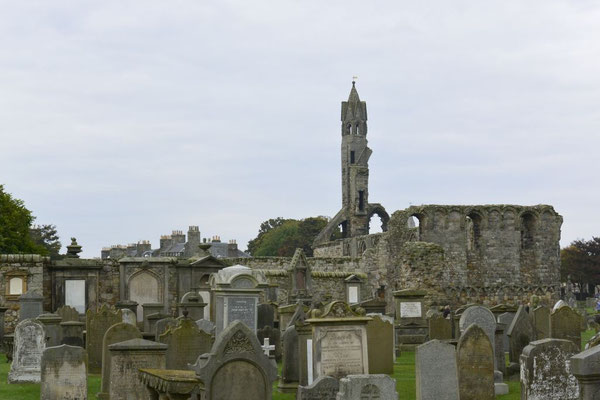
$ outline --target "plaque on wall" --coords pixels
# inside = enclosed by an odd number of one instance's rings
[[[400,318],[421,318],[422,316],[421,306],[421,302],[400,302]]]

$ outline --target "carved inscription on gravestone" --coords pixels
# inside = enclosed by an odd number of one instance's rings
[[[256,303],[257,299],[253,297],[229,297],[226,301],[226,308],[225,312],[227,316],[227,325],[235,320],[239,320],[248,326],[251,330],[256,331]]]
[[[421,302],[401,302],[400,305],[400,314],[401,318],[421,318],[422,316],[421,306]]]
[[[321,367],[322,375],[328,376],[341,377],[350,374],[359,374],[363,373],[364,360],[363,359],[363,348],[361,330],[341,330],[339,331],[326,331],[320,340],[321,352]]]

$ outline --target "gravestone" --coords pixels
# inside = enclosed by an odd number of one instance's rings
[[[86,353],[84,349],[79,347],[64,345],[59,346],[46,348],[43,353],[41,361],[41,377],[40,400],[47,400],[69,399],[87,400],[87,382]]]
[[[143,325],[143,332],[153,332],[153,330],[149,324],[150,322],[148,318],[152,315],[164,315],[163,319],[164,318],[169,316],[163,314],[165,307],[163,303],[145,303],[141,305],[142,310],[141,314]],[[139,310],[137,314],[138,320],[140,320]],[[154,322],[159,319],[161,319],[161,317],[155,318]],[[140,306],[138,306],[138,311],[139,309]]]
[[[97,313],[89,309],[86,314],[86,349],[88,357],[88,372],[96,374],[101,372],[102,356],[102,346],[104,335],[109,328],[113,325],[122,322],[122,314],[120,310],[116,311],[111,309],[107,305],[103,305]]]
[[[311,318],[306,320],[313,328],[312,346],[313,368],[314,379],[323,376],[331,376],[338,379],[350,374],[369,374],[368,355],[368,347],[366,325],[371,319],[352,310],[347,303],[340,301],[335,301],[325,306],[324,310],[312,310]]]
[[[137,327],[128,323],[120,322],[110,327],[106,332],[103,339],[102,371],[101,392],[97,394],[97,399],[110,399],[109,395],[111,383],[110,381],[111,373],[111,353],[109,350],[110,345],[121,342],[142,337],[141,333]]]
[[[41,294],[34,290],[30,290],[24,294],[19,297],[20,308],[19,311],[19,321],[27,319],[32,319],[36,318],[43,313],[43,302],[44,298]]]
[[[275,350],[274,355],[278,363],[281,359],[282,355],[281,338],[281,334],[279,328],[276,329],[266,324],[262,329],[258,329],[256,334],[259,342],[264,343],[265,339],[269,339],[270,343],[275,344]]]
[[[552,312],[550,316],[550,332],[552,338],[570,340],[576,345],[578,349],[581,349],[581,334],[580,330],[581,322],[581,317],[578,313],[567,306],[564,306]]]
[[[508,329],[507,334],[509,341],[509,362],[519,363],[521,352],[529,343],[535,340],[535,329],[531,320],[531,319],[524,306],[520,306]]]
[[[462,334],[471,324],[476,324],[483,329],[493,346],[495,339],[496,320],[492,312],[482,306],[471,306],[464,311],[461,316],[459,322],[460,330]]]
[[[503,375],[498,379],[497,377],[495,382],[500,383],[507,372],[506,363],[506,354],[504,351],[503,337],[505,336],[504,333],[507,327],[502,323],[497,323],[495,335],[495,344],[494,342],[495,349],[494,353],[495,359],[495,368]],[[508,387],[505,388],[508,389]]]
[[[285,331],[282,337],[282,361],[281,378],[278,385],[278,391],[285,393],[294,393],[298,387],[300,374],[299,347],[299,341],[298,334],[294,325],[292,323]]]
[[[572,341],[559,339],[544,339],[530,343],[523,351],[520,358],[521,374],[521,399],[526,400],[577,400],[579,396],[579,388],[577,380],[570,371],[569,360],[579,350]]]
[[[147,318],[144,323],[144,327],[148,329],[148,330],[143,331],[149,335],[153,335],[154,339],[156,339],[156,324],[161,320],[169,317],[168,315],[161,312],[157,313],[156,313],[148,315]]]
[[[137,327],[137,317],[136,313],[127,308],[123,308],[122,310],[121,308],[122,318],[122,322],[128,323]]]
[[[61,317],[62,321],[62,322],[75,321],[79,322],[79,314],[77,310],[71,306],[63,305],[57,309],[55,313]]]
[[[448,340],[452,339],[452,322],[450,319],[444,318],[442,314],[438,313],[434,313],[429,319],[428,317],[429,336],[430,340]]]
[[[396,340],[396,344],[399,350],[407,350],[412,351],[416,346],[425,342],[427,335],[428,326],[425,317],[427,311],[424,306],[424,298],[427,293],[422,290],[405,289],[393,292],[395,304],[395,318],[396,324],[395,328]]]
[[[202,296],[201,296],[195,291],[193,292],[189,292],[182,298],[182,302],[178,304],[180,312],[183,316],[184,311],[188,317],[195,321],[204,317],[204,310],[207,305],[203,300]]]
[[[46,346],[49,347],[59,346],[61,344],[62,334],[62,330],[60,325],[61,317],[56,314],[45,313],[38,316],[37,319],[44,327],[46,339]]]
[[[462,334],[458,342],[457,349],[457,359],[460,400],[495,400],[494,372],[494,355],[492,345],[486,332],[477,324],[471,324]]]
[[[198,327],[200,329],[211,335],[215,335],[215,324],[209,320],[205,319],[201,319],[196,321],[196,324]]]
[[[169,317],[158,320],[155,325],[155,341],[159,341],[160,336],[166,332],[170,327],[174,327],[177,326],[178,320],[172,317]]]
[[[167,346],[164,344],[141,339],[133,339],[109,345],[110,358],[111,362],[110,367],[110,400],[143,400],[152,399],[151,394],[148,389],[139,378],[139,369],[145,368],[150,369],[165,369],[166,363],[166,354]]]
[[[67,344],[65,345],[84,347],[83,333],[85,325],[83,322],[73,321],[69,321],[60,323],[61,333],[61,344]]]
[[[580,395],[579,400],[597,400],[600,396],[600,372],[598,367],[600,366],[600,347],[593,347],[571,357],[570,362],[570,368],[573,375],[575,376],[579,383]]]
[[[178,325],[169,327],[166,332],[159,336],[159,341],[167,345],[168,347],[166,355],[166,369],[185,370],[189,369],[189,364],[194,364],[199,355],[210,352],[212,345],[212,336],[204,331],[199,329],[194,321],[188,318],[183,318],[178,321]]]
[[[257,328],[260,329],[264,328],[266,326],[274,327],[275,315],[275,305],[268,303],[263,303],[258,305],[257,310]]]
[[[240,321],[236,321],[229,325],[218,335],[210,353],[201,355],[192,369],[196,372],[197,377],[205,384],[201,394],[203,399],[251,399],[256,400],[271,399],[272,386],[277,376],[277,368],[264,353],[258,340],[249,327]]]
[[[539,340],[547,338],[550,338],[550,308],[543,306],[539,306],[533,310],[533,317],[535,332],[536,332],[535,339]]]
[[[563,307],[569,307],[569,306],[565,301],[561,299],[562,300],[557,301],[554,306],[553,305],[552,312],[553,312]]]
[[[336,400],[337,394],[339,390],[339,381],[336,379],[328,376],[324,376],[317,379],[309,386],[298,386],[296,400]]]
[[[437,340],[433,340],[417,347],[415,358],[416,390],[416,400],[459,400],[459,390],[457,364],[455,346]]]
[[[510,326],[515,315],[514,313],[510,313],[506,313],[500,314],[497,318],[498,323],[504,324],[506,328],[504,331],[502,338],[503,348],[503,352],[508,352],[510,351],[509,346],[509,340],[507,335],[508,329]]]
[[[393,318],[391,322],[380,315],[373,314],[368,316],[373,319],[367,323],[368,362],[370,374],[393,374],[394,352],[394,331]]]
[[[45,345],[45,336],[44,329],[41,323],[33,319],[25,319],[18,323],[14,332],[13,357],[10,371],[8,375],[8,383],[39,383],[41,371],[41,360]]]
[[[396,381],[387,375],[381,374],[374,374],[372,375],[365,374],[361,375],[349,375],[339,380],[339,391],[335,400],[346,400],[393,399],[398,399],[398,395],[396,391]]]

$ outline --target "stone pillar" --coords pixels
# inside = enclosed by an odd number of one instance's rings
[[[131,310],[135,315],[137,312],[138,303],[136,301],[128,300],[121,300],[115,304],[115,308],[119,310],[120,309],[127,309]]]
[[[37,320],[43,324],[45,332],[46,338],[46,347],[52,347],[61,345],[62,334],[62,330],[60,326],[62,319],[59,315],[50,313],[46,313],[38,316]]]
[[[28,291],[28,292],[19,297],[20,308],[19,315],[19,321],[26,319],[34,319],[43,313],[43,296],[35,291]]]
[[[593,400],[597,399],[597,393],[600,392],[600,370],[597,368],[600,363],[600,345],[586,350],[570,358],[570,363],[571,371],[578,381],[579,383],[580,394],[579,399],[582,400]]]
[[[61,322],[60,327],[62,331],[61,334],[61,344],[66,344],[72,346],[77,346],[84,347],[85,343],[84,341],[83,332],[85,328],[85,323],[77,321],[69,321],[65,322]]]

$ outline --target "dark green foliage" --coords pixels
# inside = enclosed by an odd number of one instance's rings
[[[61,247],[61,243],[59,239],[55,225],[49,224],[51,225],[37,225],[31,228],[30,231],[31,237],[35,244],[46,249],[49,256],[53,260],[63,258],[59,253]]]
[[[248,252],[254,256],[292,256],[297,248],[302,248],[307,256],[312,256],[313,252],[311,246],[318,233],[327,225],[328,218],[320,216],[318,217],[311,217],[300,220],[279,218],[271,219],[262,223],[257,237],[248,243]]]
[[[23,253],[32,253],[46,255],[48,251],[43,247],[35,244],[30,235],[30,227],[34,219],[30,211],[24,205],[23,201],[12,197],[9,193],[5,192],[3,185],[0,185],[0,253],[10,254]]]
[[[587,283],[595,285],[600,284],[600,237],[592,237],[592,239],[587,241],[581,239],[574,241],[567,247],[561,250],[561,271],[562,279],[566,280],[569,275],[573,281],[583,284]]]

